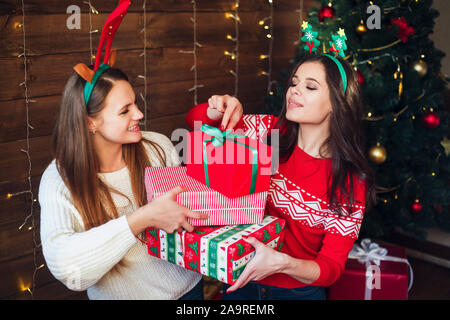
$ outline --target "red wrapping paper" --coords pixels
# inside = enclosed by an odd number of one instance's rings
[[[379,266],[380,270],[380,287],[371,289],[371,300],[407,300],[408,295],[409,275],[409,269],[407,264],[402,262],[386,261],[381,261]],[[364,300],[366,287],[366,264],[362,263],[355,259],[347,259],[346,267],[341,276],[333,285],[329,287],[328,296],[328,300]],[[388,250],[387,256],[391,256],[406,259],[406,252],[403,247],[389,246],[382,246]]]
[[[210,142],[207,146],[208,172],[209,175],[210,187],[228,197],[233,198],[250,194],[252,175],[252,153],[249,149],[230,140],[226,140],[222,146],[216,147]],[[212,136],[201,131],[192,131],[187,136],[187,174],[202,183],[206,184],[204,163],[203,156],[203,141],[211,139]],[[254,193],[268,191],[270,182],[271,171],[272,148],[265,144],[254,139],[247,138],[237,138],[236,140],[246,145],[248,145],[258,150],[258,169],[255,189]]]
[[[267,192],[261,192],[237,198],[229,198],[186,175],[186,167],[147,167],[145,173],[145,182],[147,194],[147,200],[150,202],[155,198],[163,194],[177,186],[184,186],[187,190],[177,195],[177,203],[194,211],[208,213],[209,219],[194,219],[188,218],[188,222],[194,226],[228,225],[261,223],[263,219],[267,196]]]

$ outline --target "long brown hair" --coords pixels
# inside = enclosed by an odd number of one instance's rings
[[[103,109],[106,97],[112,88],[115,81],[122,80],[128,81],[127,77],[120,69],[110,68],[102,74],[97,83],[87,106],[84,101],[83,90],[85,82],[77,73],[73,73],[66,84],[62,97],[59,113],[53,135],[53,151],[58,171],[69,190],[73,199],[74,205],[80,214],[84,224],[85,230],[101,225],[110,220],[118,217],[117,209],[112,199],[111,192],[122,193],[107,186],[99,177],[100,167],[99,160],[94,148],[87,124],[87,116],[93,117]],[[137,206],[140,207],[146,203],[146,197],[144,181],[144,168],[152,165],[146,153],[144,143],[150,145],[158,156],[161,164],[166,165],[165,153],[160,146],[143,138],[140,142],[123,145],[123,158],[129,170],[133,195]]]
[[[356,72],[352,68],[349,63],[342,59],[338,58],[344,68],[347,78],[347,89],[345,93],[338,67],[329,57],[322,55],[307,55],[294,68],[289,79],[289,83],[302,63],[311,62],[319,62],[324,66],[326,74],[326,81],[329,88],[332,111],[330,119],[330,135],[320,147],[320,154],[330,153],[332,158],[331,172],[328,183],[328,200],[331,210],[340,215],[343,213],[342,206],[347,205],[351,213],[354,202],[354,182],[359,180],[366,188],[366,208],[375,203],[374,174],[367,161],[364,151],[364,132],[362,124],[362,116],[361,91]],[[299,124],[286,119],[287,102],[284,101],[278,120],[274,127],[280,129],[280,162],[286,162],[289,158],[297,144]]]

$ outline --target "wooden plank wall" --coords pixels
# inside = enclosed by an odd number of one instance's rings
[[[90,0],[99,13],[89,16],[87,4],[80,0],[25,0],[25,26],[22,25],[22,1],[17,0],[0,1],[0,255],[0,299],[86,299],[86,294],[69,291],[54,278],[46,267],[39,244],[39,203],[30,199],[30,193],[10,197],[6,195],[28,190],[29,163],[23,149],[27,149],[25,89],[20,85],[24,80],[24,60],[19,56],[24,47],[23,27],[25,31],[27,63],[27,90],[29,98],[35,101],[29,104],[29,122],[33,128],[29,137],[32,190],[36,199],[41,175],[51,160],[50,150],[51,136],[63,87],[75,64],[79,62],[90,63],[90,30],[101,29],[108,15],[114,8],[118,1],[106,0]],[[179,50],[193,50],[192,4],[190,0],[158,0],[146,1],[146,25],[144,26],[143,0],[133,1],[114,41],[114,47],[118,49],[116,66],[125,71],[138,94],[144,91],[144,79],[138,76],[144,74],[144,62],[141,56],[145,45],[147,55],[146,64],[148,129],[170,135],[173,130],[185,126],[184,119],[186,113],[193,105],[193,93],[187,90],[193,86],[194,73],[190,70],[193,63],[193,55],[183,54]],[[226,38],[226,34],[235,35],[234,20],[226,18],[225,12],[233,12],[234,0],[197,0],[197,41],[203,46],[197,49],[198,83],[205,86],[198,89],[198,102],[204,102],[211,94],[234,93],[235,78],[228,71],[234,69],[234,61],[223,53],[234,49],[234,43]],[[267,0],[242,0],[239,7],[239,88],[238,97],[243,103],[246,114],[262,112],[268,79],[257,74],[263,70],[268,70],[268,60],[261,60],[259,56],[268,52],[269,42],[265,31],[257,22],[270,15],[270,7]],[[273,78],[277,80],[281,68],[288,67],[297,50],[294,41],[298,39],[299,9],[303,1],[303,18],[314,0],[274,0],[274,13]],[[66,28],[67,7],[74,4],[81,8],[81,30]],[[32,211],[35,223],[33,230],[30,218],[21,230],[18,229]],[[95,54],[100,32],[92,34],[93,50]],[[26,290],[34,281],[35,285],[31,293]],[[146,36],[140,31],[145,27]],[[43,267],[35,272],[35,266]]]

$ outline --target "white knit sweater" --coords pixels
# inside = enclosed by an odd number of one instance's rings
[[[201,275],[149,255],[146,246],[137,240],[130,230],[126,217],[136,209],[127,167],[111,173],[100,174],[104,181],[130,198],[134,202],[131,204],[122,196],[112,193],[120,217],[85,232],[81,217],[74,205],[69,191],[58,172],[54,159],[44,172],[40,183],[39,198],[41,209],[41,241],[46,264],[53,275],[70,289],[77,291],[87,290],[89,299],[178,299],[194,287],[201,280]],[[153,132],[143,132],[144,137],[159,144],[166,151],[167,166],[178,166],[180,161],[171,142],[166,136]],[[153,164],[158,160],[156,156],[149,148],[148,153]],[[123,262],[113,269],[119,261]]]

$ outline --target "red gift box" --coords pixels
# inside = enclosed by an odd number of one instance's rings
[[[194,226],[227,225],[254,223],[261,223],[263,219],[267,197],[267,192],[261,192],[237,198],[229,198],[212,189],[190,177],[186,173],[186,167],[147,167],[145,173],[145,182],[147,194],[147,200],[150,202],[155,198],[163,194],[177,186],[184,186],[187,190],[177,195],[177,203],[191,210],[198,212],[204,212],[208,214],[208,219],[194,219],[188,218],[188,222]]]
[[[177,232],[169,234],[160,229],[150,228],[146,229],[147,237],[148,254],[173,263],[185,268],[214,278],[225,283],[233,285],[255,253],[254,247],[244,240],[244,236],[252,236],[272,248],[279,251],[282,245],[285,223],[283,219],[265,215],[263,221],[259,224],[249,224],[230,226],[224,226],[196,227],[193,232]]]
[[[412,284],[412,270],[406,258],[406,253],[405,248],[396,246],[386,246],[382,248],[368,239],[363,239],[360,246],[355,244],[354,248],[349,255],[354,257],[347,260],[346,267],[341,276],[333,285],[329,287],[328,296],[328,300],[407,300],[409,290]],[[359,246],[359,254],[355,254],[355,246]]]
[[[187,159],[186,166],[188,175],[202,183],[230,198],[238,197],[254,193],[268,191],[270,182],[271,173],[272,147],[254,139],[242,135],[238,135],[230,130],[223,132],[219,129],[203,124],[201,130],[197,130],[189,133],[187,137]]]

